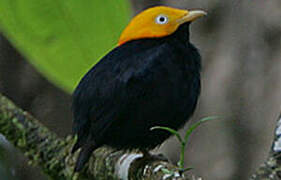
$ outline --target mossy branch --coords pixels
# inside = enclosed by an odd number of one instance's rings
[[[143,180],[147,179],[151,180],[172,179],[183,180],[187,178],[178,173],[170,174],[166,174],[160,169],[166,169],[173,170],[177,167],[160,158],[143,158],[142,154],[136,150],[132,152],[121,151],[117,151],[109,147],[103,147],[96,150],[93,155],[88,164],[80,174],[73,174],[75,160],[76,162],[77,154],[72,155],[70,152],[75,140],[71,135],[65,138],[60,138],[49,130],[37,120],[28,113],[20,109],[4,96],[0,94],[0,133],[4,135],[9,142],[13,144],[16,148],[20,149],[29,160],[30,164],[41,167],[42,171],[52,179],[60,180],[69,179],[122,179]],[[251,180],[270,179],[281,179],[281,114],[278,120],[273,143],[269,156],[266,162],[252,175]],[[195,180],[200,178],[191,178]]]
[[[48,129],[28,113],[15,106],[9,99],[0,94],[0,133],[4,135],[9,142],[13,144],[16,148],[20,149],[29,160],[30,164],[41,167],[42,171],[52,179],[112,179],[134,179],[132,180],[145,179],[155,180],[164,179],[188,179],[178,173],[170,174],[165,174],[161,169],[163,168],[174,170],[177,167],[159,158],[142,158],[143,156],[140,152],[136,151],[133,152],[117,151],[108,147],[103,147],[96,150],[89,162],[89,165],[80,173],[73,174],[74,164],[77,157],[77,153],[73,155],[70,152],[76,138],[69,136],[64,139],[59,137]]]
[[[281,178],[281,113],[277,121],[277,125],[274,132],[274,139],[270,150],[269,155],[267,159],[252,176],[250,179],[253,180],[280,180]]]
[[[70,149],[73,139],[68,137],[66,140],[59,138],[53,133],[51,132],[37,120],[28,113],[22,110],[17,107],[9,100],[0,94],[0,133],[4,135],[8,141],[14,145],[17,148],[23,152],[25,156],[29,159],[29,163],[33,165],[40,166],[45,173],[51,177],[58,178],[67,177],[70,173],[66,174],[66,169],[67,167],[65,161],[67,159],[68,155],[67,149]]]

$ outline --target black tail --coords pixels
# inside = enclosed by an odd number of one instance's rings
[[[76,162],[74,171],[77,172],[81,171],[85,165],[88,161],[92,153],[96,148],[95,143],[91,143],[83,145],[78,157],[78,158]],[[72,152],[75,152],[79,147],[78,143],[77,145],[75,144],[72,150]]]

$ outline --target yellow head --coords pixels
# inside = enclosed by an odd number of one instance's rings
[[[126,42],[133,40],[147,38],[154,38],[167,36],[175,32],[180,25],[185,23],[190,22],[202,16],[206,15],[206,12],[202,10],[185,10],[173,8],[162,6],[158,6],[156,7],[150,8],[142,12],[133,18],[129,24],[122,33],[118,43],[119,46]]]

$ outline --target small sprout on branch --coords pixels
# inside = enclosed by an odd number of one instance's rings
[[[181,146],[180,160],[177,162],[178,169],[175,170],[181,173],[181,174],[194,168],[189,167],[187,168],[184,167],[184,157],[185,149],[189,140],[189,138],[193,131],[198,128],[201,124],[211,120],[217,119],[219,117],[217,116],[211,116],[203,118],[202,119],[192,125],[191,126],[186,132],[184,138],[182,138],[179,132],[175,130],[168,127],[158,126],[153,127],[149,130],[163,130],[168,131],[172,134],[175,135],[179,142]],[[171,174],[176,173],[172,170],[169,170],[165,168],[162,168],[162,172],[166,173],[167,174]]]

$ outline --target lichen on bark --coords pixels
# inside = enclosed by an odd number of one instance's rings
[[[25,156],[29,159],[29,163],[35,166],[39,166],[44,173],[48,175],[51,179],[62,180],[67,180],[71,179],[76,180],[87,180],[91,179],[106,180],[126,179],[135,180],[184,180],[189,179],[176,171],[177,167],[162,158],[158,158],[152,157],[148,158],[142,156],[138,150],[128,151],[119,151],[105,146],[97,149],[93,154],[85,168],[79,173],[74,173],[74,165],[79,151],[71,155],[71,148],[75,142],[76,138],[72,136],[68,136],[65,138],[60,138],[28,113],[20,109],[4,96],[0,94],[0,133],[5,136],[7,140],[24,153]],[[259,169],[251,176],[250,180],[271,179],[281,179],[281,142],[280,147],[276,147],[281,139],[281,117],[280,115],[275,134],[273,144],[268,158],[265,163],[261,165]],[[173,174],[165,174],[161,169],[164,168],[175,171]],[[194,180],[198,180],[202,178],[191,178]]]
[[[69,136],[65,138],[60,138],[54,133],[49,130],[37,120],[28,113],[20,109],[4,96],[0,94],[0,133],[4,135],[9,142],[24,153],[25,156],[29,159],[29,163],[35,166],[40,166],[43,172],[48,175],[52,179],[104,179],[108,180],[113,179],[120,179],[121,175],[117,173],[118,165],[115,164],[125,155],[138,152],[137,150],[132,152],[124,151],[117,151],[109,147],[101,147],[94,152],[87,166],[79,173],[73,173],[74,165],[79,151],[74,154],[71,154],[71,149],[75,141],[75,137]],[[160,165],[167,168],[175,169],[177,167],[161,159],[150,158],[144,161],[148,164],[142,163],[138,163],[142,160],[138,159],[131,163],[127,173],[129,175],[126,178],[138,180],[139,179],[160,179],[164,176],[167,176],[162,171],[154,172],[155,167]],[[175,177],[172,176],[165,179],[188,179],[183,176]]]

